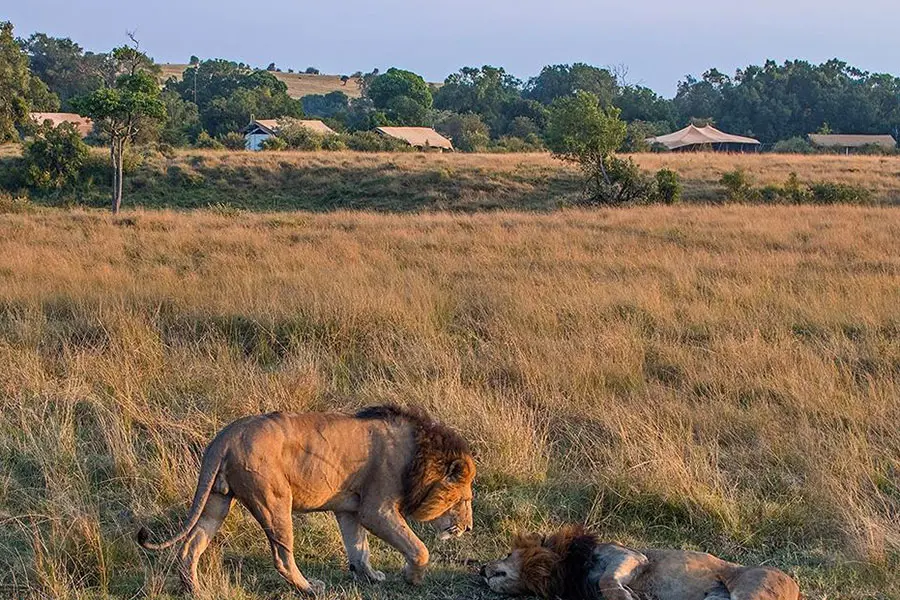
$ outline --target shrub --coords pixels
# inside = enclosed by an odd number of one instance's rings
[[[777,153],[796,154],[812,154],[816,152],[815,147],[804,137],[797,136],[777,142],[773,147],[773,151]]]
[[[64,123],[56,127],[50,124],[43,124],[36,128],[34,138],[25,145],[23,154],[27,185],[43,191],[60,190],[73,187],[89,154],[89,148],[83,141],[75,126],[69,123]]]
[[[848,184],[829,182],[812,183],[809,187],[810,198],[814,202],[820,204],[837,204],[841,203],[854,204],[867,203],[872,201],[872,194],[868,189],[858,186]]]
[[[330,151],[339,151],[348,149],[343,135],[327,135],[323,137],[322,145],[322,149]]]
[[[201,149],[205,149],[220,150],[225,148],[222,143],[211,136],[205,131],[201,131],[195,143],[195,147]]]
[[[488,127],[483,121],[480,115],[469,113],[464,114],[450,113],[437,124],[436,130],[451,139],[455,148],[465,152],[474,152],[483,151],[490,143],[490,131]]]
[[[662,169],[657,172],[655,177],[656,189],[656,195],[659,200],[665,204],[673,204],[678,202],[681,198],[683,188],[678,173],[669,169]]]
[[[791,172],[787,180],[781,190],[781,195],[793,204],[801,204],[810,201],[810,192],[809,188],[800,182],[796,172]]]
[[[0,214],[17,214],[30,212],[34,209],[28,198],[24,196],[14,196],[6,192],[0,191]]]
[[[286,141],[282,138],[277,136],[273,136],[266,139],[262,142],[260,146],[262,150],[267,151],[282,151],[288,149],[288,145]]]
[[[226,149],[237,151],[246,149],[246,138],[241,134],[237,132],[229,132],[219,137],[219,141]]]
[[[367,152],[404,151],[412,151],[411,147],[399,140],[381,135],[373,131],[357,131],[347,136],[346,143],[351,150]]]
[[[751,199],[753,190],[750,178],[744,170],[740,169],[727,172],[723,174],[719,183],[725,187],[730,201],[743,202]]]
[[[283,140],[289,149],[308,151],[316,151],[322,148],[325,136],[310,129],[295,119],[286,119],[279,123],[279,128],[278,137]]]

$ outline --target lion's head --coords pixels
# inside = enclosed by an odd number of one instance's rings
[[[473,528],[472,507],[473,491],[472,487],[476,472],[475,462],[467,442],[456,432],[434,420],[423,410],[416,408],[405,408],[389,405],[371,408],[360,412],[357,416],[407,422],[411,425],[416,450],[404,475],[403,486],[404,490],[401,511],[406,517],[422,522],[429,522],[436,530],[441,540],[459,536]]]
[[[551,536],[543,536],[536,534],[518,535],[514,537],[512,550],[506,557],[484,565],[479,572],[492,591],[509,595],[532,594],[546,598],[562,594],[571,586],[579,586],[585,574],[580,572],[586,563],[586,558],[597,544],[595,536],[586,533],[581,526],[570,526]]]

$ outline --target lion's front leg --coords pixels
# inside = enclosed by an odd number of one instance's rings
[[[359,516],[361,524],[372,533],[402,553],[406,559],[407,563],[404,569],[404,577],[410,584],[419,585],[422,581],[429,558],[429,553],[427,548],[411,529],[396,507],[382,507],[373,511],[361,510]]]
[[[355,513],[343,512],[336,512],[335,516],[338,522],[351,571],[358,577],[375,582],[385,581],[384,573],[374,570],[370,563],[370,554],[366,531],[363,527]]]

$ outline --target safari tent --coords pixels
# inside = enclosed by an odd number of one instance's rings
[[[438,133],[433,128],[423,127],[378,127],[376,130],[379,134],[401,140],[414,147],[419,148],[430,148],[442,150],[452,151],[453,147],[451,141]]]
[[[64,123],[70,123],[74,125],[83,138],[91,134],[93,127],[92,119],[72,113],[50,112],[33,112],[29,115],[31,120],[39,124],[43,124],[47,121],[51,122],[54,129]]]
[[[257,151],[262,149],[262,143],[267,139],[271,137],[276,136],[279,128],[278,119],[254,119],[244,130],[245,142],[245,146],[247,150]],[[319,120],[298,120],[297,122],[305,128],[322,135],[332,135],[337,133],[329,127],[323,122]]]
[[[761,143],[753,138],[734,135],[723,132],[709,125],[700,128],[692,124],[683,129],[670,134],[657,137],[649,138],[645,141],[651,144],[660,144],[671,150],[686,150],[706,147],[716,150],[743,150],[744,146],[758,147]]]
[[[857,149],[867,147],[879,147],[886,150],[894,150],[897,146],[897,141],[890,135],[821,134],[809,134],[810,142],[817,147],[837,149],[849,154],[852,149]]]

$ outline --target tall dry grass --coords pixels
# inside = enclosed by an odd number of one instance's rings
[[[378,402],[421,403],[472,439],[479,458],[475,533],[447,546],[435,546],[430,582],[416,597],[487,597],[470,575],[469,559],[484,560],[501,551],[513,529],[549,528],[571,520],[588,522],[606,537],[629,543],[703,548],[733,559],[779,565],[797,576],[809,598],[899,598],[900,541],[900,219],[894,210],[869,208],[654,208],[535,215],[234,214],[139,212],[120,218],[90,213],[0,215],[0,596],[23,598],[163,597],[174,589],[171,554],[145,555],[131,541],[139,521],[171,532],[183,515],[195,484],[199,452],[219,427],[239,416],[269,410],[347,409]],[[284,592],[257,526],[240,510],[234,510],[203,568],[207,598],[261,598]],[[384,587],[356,586],[345,572],[337,529],[325,514],[298,519],[296,549],[303,570],[332,584],[333,597],[401,598],[411,595],[396,575],[399,556],[377,543],[375,561],[394,575]]]

